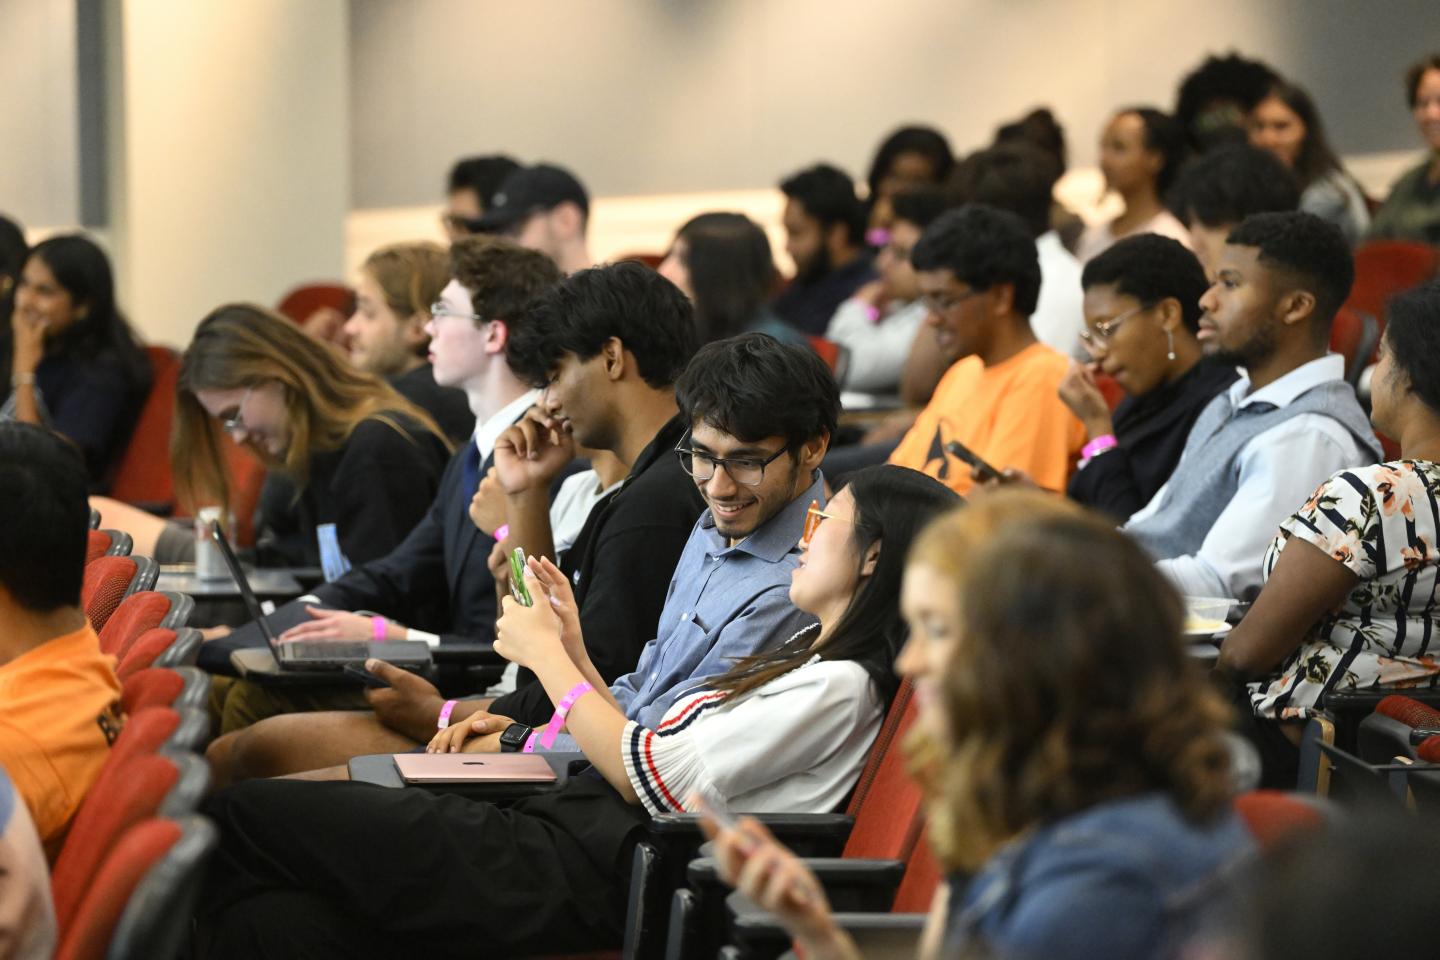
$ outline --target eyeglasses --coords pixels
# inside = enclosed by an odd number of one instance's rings
[[[746,458],[718,458],[678,445],[675,450],[684,471],[697,481],[704,482],[713,478],[719,468],[723,466],[733,481],[741,485],[756,486],[763,482],[765,467],[788,451],[784,446],[766,459]]]
[[[218,418],[222,428],[233,437],[237,432],[248,432],[243,419],[243,408],[248,401],[255,387],[251,386],[247,388],[241,400],[230,415]]]
[[[1092,346],[1100,346],[1106,343],[1113,337],[1120,326],[1132,316],[1149,308],[1152,305],[1142,304],[1106,321],[1097,322],[1094,326],[1094,330],[1082,329],[1079,336],[1085,344]]]
[[[442,301],[436,301],[429,307],[432,320],[438,321],[446,317],[451,317],[470,320],[478,323],[483,322],[485,318],[477,314],[472,313],[468,314],[456,312]]]
[[[947,313],[973,297],[985,292],[984,290],[973,288],[961,294],[923,294],[920,298],[927,310],[937,313]]]

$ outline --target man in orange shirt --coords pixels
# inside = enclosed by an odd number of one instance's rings
[[[49,857],[54,858],[78,806],[98,774],[122,722],[113,658],[104,656],[80,604],[89,519],[85,467],[76,449],[44,428],[13,422],[0,422],[0,762],[26,804]]]
[[[1059,399],[1057,389],[1070,364],[1066,357],[1037,341],[1029,320],[1038,300],[1040,273],[1035,243],[1017,216],[977,203],[944,214],[927,228],[911,255],[936,341],[952,362],[929,402],[890,457],[890,462],[926,472],[963,494],[973,487],[971,467],[945,449],[954,440],[1000,471],[1011,468],[1025,472],[1044,488],[1063,491],[1086,437],[1083,425]]]

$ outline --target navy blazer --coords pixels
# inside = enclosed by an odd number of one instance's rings
[[[468,443],[451,458],[440,481],[439,491],[427,512],[404,540],[386,555],[356,567],[336,581],[321,586],[313,592],[328,606],[348,610],[370,610],[412,627],[441,635],[442,642],[492,642],[497,611],[494,581],[487,562],[496,540],[476,527],[468,515],[470,492],[462,490],[464,459]],[[493,454],[481,464],[480,476],[484,476],[493,462]]]

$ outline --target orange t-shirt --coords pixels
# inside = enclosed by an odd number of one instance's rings
[[[87,624],[83,629],[53,639],[0,667],[0,761],[27,805],[46,850],[53,859],[75,813],[100,770],[121,727],[120,686],[114,671],[115,658],[101,654],[95,631]]]
[[[890,457],[890,463],[917,469],[942,481],[959,493],[965,494],[973,487],[970,466],[944,451],[944,445],[955,439],[997,469],[1014,468],[1025,472],[1041,487],[1062,492],[1086,439],[1083,424],[1058,397],[1058,385],[1067,372],[1069,359],[1038,342],[1000,363],[987,367],[975,355],[958,360],[944,375],[927,405]]]

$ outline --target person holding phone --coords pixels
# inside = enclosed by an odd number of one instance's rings
[[[497,650],[534,671],[598,775],[572,777],[560,791],[501,807],[459,797],[346,783],[253,780],[218,795],[207,810],[222,831],[221,851],[200,914],[206,958],[299,954],[322,949],[363,957],[418,950],[472,952],[479,943],[499,956],[618,947],[624,920],[624,866],[647,814],[685,810],[683,798],[698,790],[745,811],[828,811],[839,805],[856,781],[896,684],[892,662],[904,634],[895,598],[910,541],[926,524],[958,503],[942,484],[902,467],[880,466],[860,472],[824,509],[812,504],[789,599],[816,621],[783,641],[737,661],[673,701],[660,723],[640,724],[617,702],[590,664],[568,579],[549,561],[532,560],[526,573],[532,608],[507,598],[497,628]],[[488,732],[492,717],[455,724],[431,741],[433,750],[457,750],[468,736]]]
[[[1253,856],[1253,844],[1229,808],[1228,711],[1217,693],[1186,663],[1180,601],[1142,552],[1103,520],[1036,491],[1004,491],[930,525],[913,548],[900,593],[911,636],[896,665],[915,684],[919,713],[910,750],[927,799],[930,842],[951,876],[938,889],[918,956],[1044,957],[1048,960],[1145,960],[1170,954],[1196,927],[1207,906],[1220,900],[1233,869]],[[752,818],[728,827],[712,821],[721,876],[785,924],[808,960],[849,960],[861,956],[854,942],[835,924],[822,887],[807,867]]]
[[[1019,216],[980,204],[969,204],[941,215],[925,230],[911,255],[936,341],[952,363],[928,404],[888,458],[890,463],[914,468],[940,479],[963,496],[973,485],[971,467],[945,447],[955,440],[998,469],[1023,470],[1045,489],[1062,490],[1084,443],[1083,426],[1055,394],[1068,366],[1068,358],[1038,341],[1029,321],[1038,301],[1041,276],[1035,241]]]

